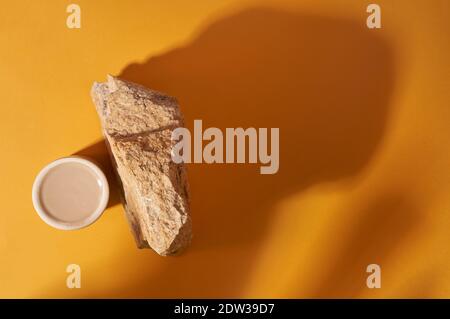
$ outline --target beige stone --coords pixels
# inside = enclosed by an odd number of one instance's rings
[[[109,75],[106,83],[94,83],[91,93],[102,125],[103,131],[119,180],[123,187],[123,201],[127,217],[139,248],[151,247],[160,255],[169,255],[177,253],[189,245],[191,238],[191,222],[189,206],[189,193],[186,172],[183,164],[175,164],[171,159],[171,149],[174,143],[171,139],[172,130],[183,125],[183,120],[176,99],[144,87]]]

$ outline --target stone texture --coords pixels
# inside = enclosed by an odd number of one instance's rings
[[[151,247],[160,255],[169,255],[177,253],[189,245],[191,238],[191,221],[189,207],[189,196],[186,172],[183,164],[175,164],[171,159],[171,150],[173,143],[171,139],[171,130],[184,124],[176,99],[144,87],[109,75],[106,83],[94,83],[91,94],[101,121],[103,132],[123,190],[123,201],[127,217],[139,248]]]

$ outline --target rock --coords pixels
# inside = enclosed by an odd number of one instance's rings
[[[123,192],[123,202],[128,219],[138,247],[143,248],[150,247],[162,256],[178,253],[189,245],[191,238],[191,222],[189,204],[189,193],[186,172],[183,164],[175,164],[171,158],[171,149],[175,142],[171,140],[172,130],[183,125],[183,120],[176,99],[144,87],[109,75],[106,83],[94,83],[91,94],[101,121],[103,131]]]

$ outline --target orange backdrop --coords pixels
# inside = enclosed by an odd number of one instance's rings
[[[0,136],[1,157],[0,272],[0,297],[450,297],[450,144],[450,61],[450,6],[448,0],[420,1],[402,0],[376,1],[382,8],[382,28],[369,30],[366,25],[368,1],[287,1],[208,0],[134,1],[78,0],[81,10],[81,29],[66,28],[68,1],[15,1],[2,4],[0,14]],[[77,153],[106,160],[99,124],[89,93],[93,81],[104,81],[108,72],[178,97],[189,129],[195,119],[202,119],[204,127],[280,127],[280,169],[277,175],[260,175],[258,165],[188,165],[191,188],[194,235],[192,246],[182,256],[162,258],[149,250],[137,250],[114,190],[109,208],[98,222],[84,230],[65,232],[50,228],[39,219],[31,204],[31,187],[35,176],[45,164],[57,158]],[[66,288],[66,265],[73,263],[81,265],[82,289]],[[366,287],[367,264],[380,264],[382,273],[382,289],[370,289]]]

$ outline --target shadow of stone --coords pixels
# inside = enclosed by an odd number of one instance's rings
[[[118,75],[123,78],[169,94],[179,99],[187,127],[192,130],[193,119],[202,119],[204,127],[280,127],[280,171],[274,175],[259,175],[259,166],[247,164],[190,164],[188,170],[192,199],[192,210],[195,235],[191,249],[182,256],[171,258],[150,257],[133,259],[133,252],[118,252],[117,258],[159,267],[161,272],[140,273],[139,280],[130,280],[119,291],[104,291],[99,297],[238,297],[251,269],[261,243],[273,217],[271,207],[284,197],[318,183],[335,181],[357,175],[370,161],[383,137],[388,114],[388,106],[394,78],[391,51],[386,42],[363,24],[345,20],[305,15],[264,8],[254,8],[214,22],[196,38],[185,46],[151,58],[141,64],[130,64]]]

